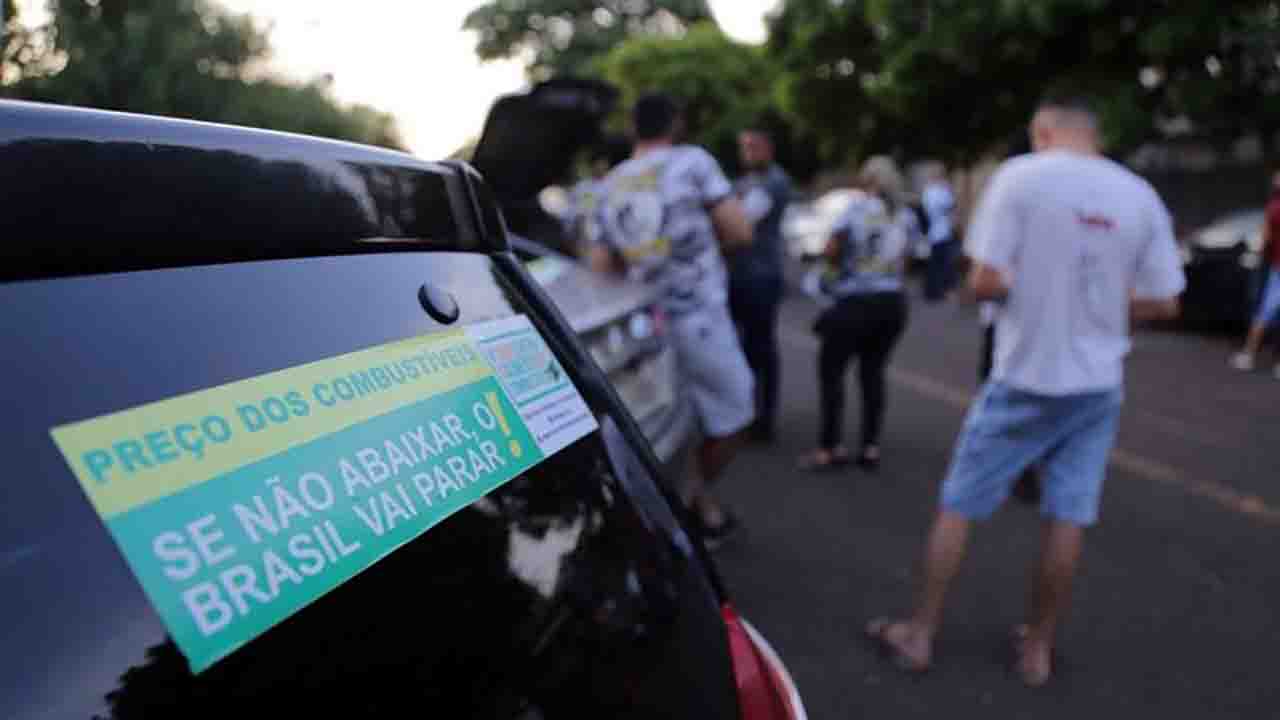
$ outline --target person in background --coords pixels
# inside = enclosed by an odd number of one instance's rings
[[[918,254],[919,249],[928,246],[928,218],[924,211],[921,197],[919,193],[903,192],[897,204],[897,222],[906,234],[909,258]]]
[[[718,162],[702,148],[675,142],[681,127],[681,112],[672,97],[654,92],[638,98],[632,113],[635,143],[632,156],[605,177],[598,213],[602,241],[592,249],[591,265],[600,272],[621,272],[660,291],[660,305],[669,319],[669,336],[705,437],[693,455],[695,467],[682,490],[682,498],[695,514],[705,542],[715,548],[738,524],[709,491],[741,447],[743,435],[755,416],[754,378],[742,350],[727,305],[727,271],[722,252],[732,253],[751,244],[752,228]]]
[[[996,326],[995,362],[991,378],[970,408],[941,491],[940,506],[926,543],[920,591],[914,611],[906,620],[875,619],[865,631],[900,668],[916,672],[929,668],[948,589],[964,558],[972,523],[989,517],[1003,503],[1020,472],[1039,462],[1043,480],[1041,555],[1031,588],[1028,624],[1015,627],[1016,670],[1026,685],[1041,686],[1050,679],[1055,638],[1082,550],[1084,529],[1096,522],[1108,458],[1115,439],[1123,395],[1123,361],[1130,348],[1131,321],[1175,317],[1185,282],[1168,211],[1149,183],[1101,155],[1096,115],[1084,100],[1052,97],[1041,102],[1031,125],[1034,153],[1005,162],[991,181],[971,225],[974,266],[968,283],[976,298],[1002,303]]]
[[[592,148],[589,160],[590,174],[575,184],[571,191],[569,208],[564,218],[565,231],[572,240],[572,244],[578,257],[589,257],[590,249],[599,243],[599,228],[596,211],[604,179],[611,170],[631,155],[631,142],[623,135],[608,135]]]
[[[835,225],[824,256],[829,269],[820,282],[820,291],[830,302],[813,327],[821,342],[818,359],[821,425],[818,448],[800,459],[801,469],[820,470],[854,462],[867,469],[875,469],[881,461],[880,434],[886,407],[887,385],[884,370],[906,326],[908,310],[903,278],[908,247],[906,230],[900,224],[893,200],[901,190],[901,178],[892,160],[886,157],[869,158],[859,175],[859,186],[866,194],[857,196]],[[862,398],[861,444],[855,458],[841,442],[845,400],[845,372],[853,358],[857,361]]]
[[[768,443],[774,439],[780,369],[780,355],[777,337],[778,314],[784,291],[783,264],[782,217],[792,195],[792,181],[774,160],[774,146],[770,136],[760,129],[746,129],[738,135],[739,158],[745,173],[735,184],[735,191],[753,228],[752,245],[732,256],[730,263],[729,303],[748,362],[755,374],[757,391],[756,419],[750,432],[755,441]]]
[[[1261,299],[1242,350],[1232,357],[1231,364],[1236,370],[1251,371],[1255,366],[1256,357],[1262,345],[1267,332],[1280,320],[1280,171],[1272,177],[1272,193],[1266,208],[1263,229],[1262,255],[1269,268],[1266,272]],[[1280,362],[1273,370],[1275,378],[1280,379]]]
[[[927,234],[930,244],[930,253],[926,271],[924,296],[929,302],[936,302],[945,299],[955,284],[955,212],[956,204],[953,191],[945,176],[945,168],[938,165],[930,169],[930,175],[922,191],[922,205],[928,220]]]

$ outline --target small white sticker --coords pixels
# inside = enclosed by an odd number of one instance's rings
[[[466,328],[468,335],[492,368],[502,387],[529,430],[540,450],[549,457],[580,438],[596,430],[598,426],[590,409],[542,337],[525,316],[516,316]]]

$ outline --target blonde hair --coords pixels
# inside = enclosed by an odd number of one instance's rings
[[[872,189],[884,197],[895,202],[901,198],[905,188],[905,182],[896,162],[888,155],[877,155],[868,158],[864,163],[858,174],[859,183],[866,189]]]

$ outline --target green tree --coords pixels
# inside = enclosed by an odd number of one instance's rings
[[[699,23],[681,37],[635,36],[618,45],[595,62],[593,69],[603,78],[619,88],[621,94],[619,106],[624,112],[643,92],[660,90],[673,94],[685,103],[686,130],[691,140],[708,148],[729,168],[736,164],[736,133],[746,125],[758,123],[770,108],[774,70],[760,48],[739,44],[728,38],[713,23]]]
[[[867,21],[862,7],[853,0],[841,3],[830,0],[785,0],[768,21],[769,34],[764,55],[776,69],[773,98],[787,119],[815,145],[820,160],[826,167],[837,167],[860,155],[884,150],[878,147],[884,136],[881,114],[867,91],[876,82],[882,63],[876,35]]]
[[[872,151],[888,151],[907,156],[931,155],[964,163],[1022,132],[1034,104],[1049,89],[1085,91],[1099,100],[1109,146],[1118,153],[1166,133],[1175,120],[1201,135],[1228,142],[1250,132],[1272,139],[1280,129],[1280,7],[1272,0],[1235,0],[1210,4],[1155,0],[796,0],[786,0],[772,22],[768,54],[780,67],[779,95],[788,114],[820,136],[828,161]]]
[[[526,58],[530,79],[543,80],[558,74],[583,74],[594,59],[605,54],[629,37],[638,35],[679,36],[693,23],[713,20],[705,0],[597,0],[591,3],[580,0],[491,0],[467,15],[463,28],[478,33],[477,54],[483,60],[517,57]]]
[[[400,147],[393,119],[368,107],[344,108],[335,102],[322,81],[296,85],[264,76],[262,68],[270,53],[268,40],[248,16],[231,14],[214,3],[201,0],[50,0],[51,23],[37,30],[28,45],[37,49],[21,67],[21,79],[4,89],[8,95],[34,100],[248,125]]]

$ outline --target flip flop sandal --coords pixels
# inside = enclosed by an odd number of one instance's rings
[[[921,661],[908,655],[890,641],[887,635],[889,628],[896,623],[887,617],[880,617],[869,622],[865,629],[866,637],[875,644],[877,650],[882,657],[890,661],[895,667],[904,672],[912,674],[921,674],[929,670],[932,665],[927,661]]]

